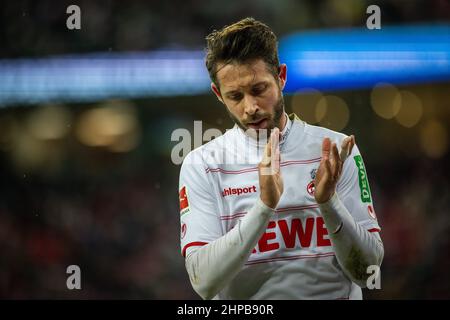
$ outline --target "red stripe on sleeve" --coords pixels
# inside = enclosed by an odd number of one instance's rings
[[[373,228],[368,230],[370,232],[380,232],[381,230],[377,228]]]
[[[192,242],[187,244],[183,247],[182,252],[183,257],[187,256],[186,255],[186,252],[187,248],[191,247],[192,246],[202,246],[208,244],[207,242]]]

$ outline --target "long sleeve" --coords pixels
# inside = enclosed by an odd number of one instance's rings
[[[241,270],[265,230],[274,210],[266,206],[259,197],[254,205],[244,217],[240,219],[235,227],[223,236],[191,252],[187,257],[185,262],[192,286],[197,293],[204,299],[211,299]]]
[[[374,265],[380,266],[384,255],[384,248],[380,237],[378,233],[372,233],[357,223],[341,201],[336,192],[328,202],[319,205],[325,223],[329,231],[329,236],[334,248],[336,257],[344,272],[350,279],[361,287],[366,287],[366,280],[370,274],[367,273],[367,266]]]

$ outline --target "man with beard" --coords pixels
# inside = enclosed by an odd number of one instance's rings
[[[268,26],[251,18],[247,18],[208,35],[206,64],[211,80],[212,90],[236,124],[223,135],[189,153],[184,160],[180,173],[181,249],[193,289],[204,299],[362,299],[361,287],[366,286],[370,266],[380,267],[384,253],[365,168],[354,137],[305,123],[293,114],[288,116],[284,110],[283,89],[286,83],[287,65],[279,63],[276,37]],[[216,156],[225,152],[227,160]],[[244,159],[240,157],[244,152],[250,157]]]

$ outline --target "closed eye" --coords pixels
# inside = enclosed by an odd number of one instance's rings
[[[239,101],[243,98],[243,94],[239,92],[235,92],[237,93],[233,93],[227,94],[227,96],[228,98],[235,101]]]
[[[265,92],[268,86],[265,84],[260,84],[262,85],[258,85],[252,88],[252,94],[255,95],[259,95]]]

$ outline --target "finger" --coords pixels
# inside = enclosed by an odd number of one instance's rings
[[[280,134],[279,130],[276,126],[272,131],[270,139],[271,147],[271,155],[273,155],[271,165],[271,167],[274,172],[274,173],[278,173],[280,169],[280,157],[279,138]]]
[[[265,147],[263,155],[261,162],[261,165],[265,166],[269,166],[270,164],[272,148],[272,141],[271,137],[270,137],[268,142]]]
[[[331,164],[329,159],[324,159],[322,160],[324,169],[324,173],[321,180],[328,182],[330,178],[331,176],[332,178],[332,171]]]
[[[322,158],[326,160],[329,159],[331,146],[331,142],[329,138],[327,137],[325,138],[324,139],[322,145]]]
[[[280,149],[279,148],[279,144],[280,132],[278,128],[276,127],[271,131],[270,141],[272,145],[272,151],[276,148]]]
[[[344,162],[352,152],[352,149],[355,143],[354,136],[352,135],[350,136],[345,138],[342,143],[341,147],[340,156],[341,161]]]
[[[352,140],[351,137],[346,137],[343,141],[341,147],[340,155],[340,159],[344,162],[349,155],[349,148]]]
[[[351,140],[349,150],[349,156],[351,153],[353,148],[356,143],[355,140],[355,136],[353,135],[351,135]]]
[[[348,149],[351,139],[351,137],[346,137],[342,142],[341,146],[340,157],[343,161],[345,160],[348,155]]]
[[[340,173],[341,161],[338,151],[336,143],[332,143],[331,149],[332,153],[331,166],[332,172],[332,176],[335,181],[338,177]]]
[[[279,155],[279,129],[275,128],[271,133],[269,140],[265,148],[263,158],[260,164],[263,168],[262,169],[261,174],[266,175],[271,175],[275,174],[279,172],[280,165],[279,160],[280,156]]]

